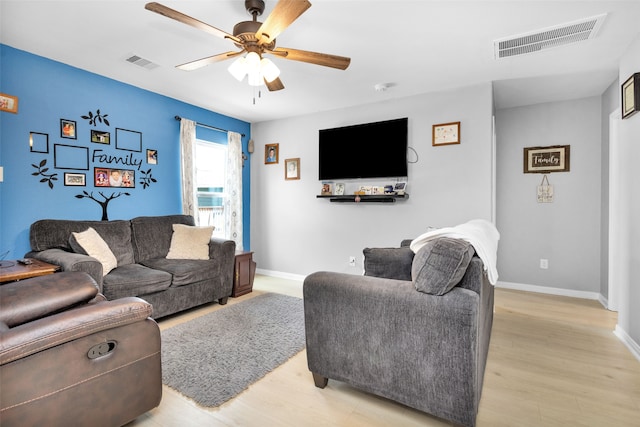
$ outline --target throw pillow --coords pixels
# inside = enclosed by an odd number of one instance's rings
[[[366,248],[363,250],[364,258],[364,276],[370,276],[411,281],[411,272],[412,262],[414,254],[409,247],[402,247],[400,248]]]
[[[166,258],[169,259],[189,259],[204,260],[209,259],[209,244],[214,228],[213,226],[190,226],[182,224],[173,224],[173,231],[170,248]]]
[[[470,243],[459,239],[445,238],[439,238],[428,242],[416,253],[412,266],[412,278],[415,287],[418,291],[434,295],[444,295],[456,286],[462,279],[474,253],[474,249]]]
[[[69,243],[76,253],[84,253],[98,260],[103,265],[103,276],[107,275],[112,270],[117,267],[117,259],[103,238],[90,226],[88,229],[82,232],[73,232],[69,239]]]

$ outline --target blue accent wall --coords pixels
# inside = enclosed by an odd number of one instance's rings
[[[8,259],[22,257],[29,249],[29,227],[34,221],[45,218],[101,220],[102,208],[96,201],[75,197],[87,191],[101,200],[100,192],[107,196],[128,192],[108,202],[108,219],[129,219],[134,217],[181,213],[179,122],[174,119],[176,115],[217,127],[245,134],[242,140],[244,152],[250,137],[250,123],[226,116],[10,47],[0,44],[0,92],[18,97],[18,113],[0,112],[0,166],[4,166],[4,182],[0,183],[0,255],[9,249]],[[94,168],[133,170],[135,174],[135,188],[94,187]],[[250,162],[248,158],[243,171],[244,248],[250,249],[249,204]],[[76,122],[76,139],[61,137],[61,118]],[[86,186],[65,186],[65,172],[86,175]],[[110,132],[110,144],[91,142],[91,130]],[[96,115],[98,111],[109,123],[99,121],[95,126],[81,116]],[[35,139],[34,152],[30,147],[29,138],[31,131],[48,135],[48,147],[41,134]],[[147,164],[147,149],[157,150],[157,164]],[[226,141],[226,134],[213,132],[211,139]],[[146,188],[141,182],[149,170],[154,182],[148,179]]]

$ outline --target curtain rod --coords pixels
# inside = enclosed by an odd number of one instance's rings
[[[197,122],[195,122],[196,125],[220,132],[227,133],[230,131],[228,130],[209,125]],[[176,115],[174,120],[181,121],[182,117]],[[241,133],[241,137],[245,137],[245,133]]]

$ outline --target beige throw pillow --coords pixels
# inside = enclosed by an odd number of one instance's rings
[[[173,224],[173,233],[170,248],[166,258],[169,259],[191,259],[204,260],[209,259],[209,244],[214,228],[213,226],[191,226],[180,224]]]
[[[98,260],[103,265],[103,276],[107,275],[112,270],[117,267],[117,259],[107,244],[97,232],[91,227],[83,232],[71,232],[78,245],[80,245],[88,255]]]

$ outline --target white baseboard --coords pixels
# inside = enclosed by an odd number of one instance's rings
[[[596,292],[582,291],[571,290],[560,288],[556,288],[534,285],[498,281],[495,287],[517,290],[539,293],[563,296],[601,301],[601,305],[603,300],[602,295]]]
[[[299,281],[304,281],[306,275],[299,275],[288,273],[269,270],[261,269],[256,269],[256,274],[264,275],[267,276],[280,278]]]
[[[619,325],[616,325],[614,333],[625,345],[636,358],[640,362],[640,345],[633,340]]]

